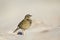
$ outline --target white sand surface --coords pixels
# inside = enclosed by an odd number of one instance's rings
[[[60,40],[60,0],[0,0],[0,40]],[[15,34],[18,32],[14,33],[13,32],[17,26],[19,22],[23,19],[26,14],[31,14],[32,16],[32,20],[33,20],[32,24],[30,28],[26,30],[24,35],[19,35]],[[22,30],[17,30],[20,31]]]

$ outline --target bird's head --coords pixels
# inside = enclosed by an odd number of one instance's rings
[[[26,16],[25,14],[25,19],[31,19],[29,18],[33,15],[28,14]]]

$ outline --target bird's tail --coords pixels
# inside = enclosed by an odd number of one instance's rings
[[[12,32],[15,33],[18,29],[19,31],[19,27],[18,27]]]

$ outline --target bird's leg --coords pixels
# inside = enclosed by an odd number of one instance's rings
[[[19,31],[19,27],[18,27],[12,32],[15,33],[18,29]]]

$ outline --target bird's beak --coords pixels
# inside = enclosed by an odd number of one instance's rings
[[[31,20],[32,19],[32,15],[30,15]]]
[[[32,15],[29,16],[32,17]]]

